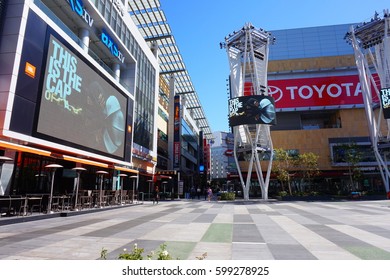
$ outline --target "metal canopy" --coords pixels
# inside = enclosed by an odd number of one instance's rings
[[[160,75],[169,85],[169,77],[173,72],[175,76],[175,92],[182,95],[186,100],[187,108],[191,108],[193,118],[198,120],[198,127],[201,127],[207,140],[213,139],[212,132],[204,113],[203,108],[200,103],[199,98],[195,90],[190,77],[178,48],[171,30],[168,24],[164,13],[161,8],[160,0],[137,0],[133,1],[129,1],[129,12],[132,19],[137,26],[141,34],[147,42],[156,42],[159,49]]]

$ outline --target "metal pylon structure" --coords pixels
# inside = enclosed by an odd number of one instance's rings
[[[230,99],[246,96],[268,96],[267,73],[269,46],[274,40],[269,32],[262,29],[256,29],[252,24],[248,23],[241,29],[225,37],[225,41],[221,44],[221,48],[226,48],[230,67]],[[270,125],[263,122],[260,120],[258,123],[242,124],[232,126],[234,138],[234,155],[244,195],[244,200],[248,200],[252,174],[254,167],[261,190],[263,199],[268,199],[268,188],[272,164],[273,148],[270,132]],[[267,170],[264,177],[260,162],[267,153],[269,157]],[[239,160],[243,159],[247,162],[247,166],[240,166]],[[244,179],[243,171],[247,171],[247,175]],[[243,106],[241,101],[239,107]],[[258,105],[259,98],[255,106]]]
[[[390,152],[390,119],[386,118],[383,121],[383,116],[384,110],[389,110],[380,101],[384,90],[390,88],[390,15],[388,10],[384,10],[382,19],[377,12],[374,17],[368,22],[363,23],[356,26],[351,26],[350,30],[346,35],[346,39],[352,46],[354,50],[355,58],[361,85],[362,94],[367,118],[370,137],[373,149],[379,168],[385,187],[386,192],[389,192],[389,181],[390,175],[387,158]],[[375,114],[374,110],[379,107],[379,114]]]

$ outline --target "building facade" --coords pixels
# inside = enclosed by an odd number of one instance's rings
[[[55,192],[63,193],[72,191],[75,175],[73,168],[82,166],[87,169],[82,176],[83,188],[94,190],[97,186],[96,171],[101,169],[111,173],[104,187],[110,189],[119,187],[118,173],[125,174],[123,186],[129,188],[137,180],[137,186],[146,184],[147,180],[152,179],[157,161],[157,125],[159,73],[159,66],[156,54],[145,41],[128,13],[127,1],[81,1],[77,0],[67,1],[25,0],[25,1],[2,1],[0,63],[1,105],[1,134],[0,147],[5,156],[12,159],[3,164],[2,183],[2,194],[44,193],[48,191],[47,164],[56,163],[64,167],[55,175],[61,178],[55,186]]]
[[[211,150],[211,158],[210,177],[211,181],[215,180],[217,181],[227,179],[231,173],[236,175],[237,171],[236,166],[233,156],[233,134],[229,132],[218,131],[213,133],[214,137],[210,150]]]
[[[331,193],[347,193],[353,190],[357,190],[383,194],[384,189],[376,161],[372,151],[360,83],[352,47],[343,39],[352,24],[337,25],[270,31],[276,39],[276,43],[270,47],[268,71],[268,78],[269,94],[274,97],[277,111],[277,124],[271,127],[271,133],[275,150],[281,148],[293,154],[302,154],[311,152],[319,156],[318,165],[320,173],[308,189]],[[361,174],[360,180],[351,180],[351,163],[346,162],[343,154],[345,145],[353,145],[355,150],[360,156],[356,166]],[[281,189],[275,177],[270,186],[270,193],[277,194]],[[303,189],[298,187],[300,179],[295,177],[296,190]],[[384,118],[379,114],[379,105],[376,118]],[[246,165],[244,161],[239,164]],[[373,101],[378,104],[379,100]]]
[[[156,171],[154,183],[174,197],[185,194],[194,186],[205,185],[207,181],[209,169],[209,142],[213,137],[201,104],[183,60],[162,8],[159,0],[151,1],[129,1],[129,13],[144,38],[150,47],[157,50],[160,68],[159,77],[159,95],[157,124],[158,128],[158,153]]]

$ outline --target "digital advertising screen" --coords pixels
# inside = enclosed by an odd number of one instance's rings
[[[384,118],[386,119],[390,119],[390,88],[383,88],[385,89],[381,89],[380,93],[380,97],[383,110]]]
[[[46,63],[43,80],[36,132],[54,138],[107,154],[122,158],[124,155],[126,136],[127,98],[107,80],[102,77],[54,36],[50,33],[48,41]]]
[[[263,124],[276,125],[276,114],[275,103],[273,98],[269,96],[259,95],[253,95],[251,96],[243,96],[229,99],[229,124],[231,127],[239,125],[252,124]]]

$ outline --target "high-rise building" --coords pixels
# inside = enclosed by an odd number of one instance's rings
[[[161,185],[170,191],[181,194],[185,193],[193,186],[197,186],[207,179],[208,167],[207,155],[208,151],[208,143],[212,137],[211,130],[196,92],[177,45],[159,1],[143,1],[129,1],[130,14],[143,36],[153,50],[155,49],[159,59],[160,71],[160,85],[157,124],[158,128],[158,153],[156,170],[155,183]]]
[[[104,179],[103,189],[130,189],[136,185],[140,192],[147,192],[157,170],[169,170],[173,160],[168,143],[174,137],[168,125],[174,101],[169,102],[168,96],[181,95],[180,107],[182,111],[181,125],[190,126],[195,138],[196,145],[182,143],[178,151],[181,166],[176,170],[182,173],[179,182],[186,176],[183,167],[198,175],[199,155],[199,135],[201,131],[206,139],[212,135],[196,93],[191,86],[186,88],[183,83],[188,85],[189,76],[180,57],[176,65],[167,66],[163,59],[168,51],[173,51],[173,45],[166,49],[164,38],[143,33],[149,29],[133,13],[133,1],[92,0],[88,1],[24,0],[24,1],[0,1],[0,65],[0,93],[2,97],[0,104],[0,147],[3,154],[0,195],[9,194],[46,193],[50,191],[50,170],[46,165],[54,163],[62,166],[56,173],[54,193],[69,193],[74,191],[77,173],[73,168],[82,167],[86,169],[81,175],[81,189],[96,190],[100,181],[96,171],[105,171],[109,173]],[[187,74],[176,77],[172,89],[169,80],[171,76],[181,71]],[[186,158],[185,147],[195,147]],[[152,16],[153,12],[145,8],[144,15]],[[149,1],[137,1],[144,4]]]
[[[229,132],[218,131],[213,133],[214,137],[210,149],[211,153],[210,176],[210,180],[221,181],[226,181],[227,178],[233,176],[237,176],[237,171],[235,162],[233,156],[233,134]]]
[[[158,60],[144,40],[128,14],[126,4],[119,1],[114,5],[109,1],[80,1],[50,1],[6,1],[1,38],[1,93],[3,97],[1,125],[1,146],[7,156],[13,158],[13,164],[5,164],[11,168],[5,174],[13,174],[3,188],[3,193],[34,193],[47,191],[47,177],[35,176],[46,171],[45,166],[50,163],[59,163],[64,167],[56,174],[63,179],[57,181],[54,192],[72,192],[74,175],[73,168],[84,164],[88,169],[83,176],[83,188],[96,188],[96,169],[107,169],[115,177],[106,188],[118,188],[117,174],[123,172],[140,180],[141,172],[146,178],[153,175],[153,161],[157,156],[157,148],[155,118],[158,96]],[[132,155],[141,154],[140,158]]]
[[[339,25],[312,27],[270,31],[276,40],[275,44],[270,46],[268,73],[268,81],[269,93],[275,100],[276,112],[276,125],[271,126],[271,133],[274,149],[282,148],[292,155],[311,153],[318,155],[318,168],[320,172],[312,181],[302,180],[302,175],[297,168],[291,178],[295,181],[294,190],[298,191],[303,190],[321,191],[333,193],[347,193],[353,190],[384,193],[385,189],[372,148],[360,82],[356,65],[353,48],[345,41],[345,36],[353,23]],[[360,159],[355,163],[347,162],[345,157],[347,145],[351,145]],[[277,192],[281,190],[278,181],[275,177],[271,181],[270,192]],[[376,100],[375,118],[384,119],[380,112],[379,99]],[[383,121],[380,128],[384,133],[388,130],[387,123]],[[352,179],[353,170],[361,176]],[[245,160],[239,163],[245,165]]]

